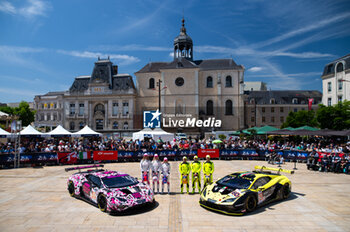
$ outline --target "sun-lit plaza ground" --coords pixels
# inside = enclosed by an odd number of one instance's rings
[[[66,189],[66,181],[70,174],[64,171],[65,166],[59,166],[39,168],[27,168],[4,170],[0,170],[0,231],[107,231],[210,231],[350,231],[350,175],[313,172],[306,169],[305,164],[298,164],[296,174],[292,175],[286,174],[292,181],[292,195],[287,201],[279,202],[260,208],[253,213],[243,216],[228,216],[209,211],[198,205],[199,195],[179,194],[179,181],[178,162],[171,162],[172,171],[171,176],[172,195],[156,195],[157,205],[153,210],[142,210],[126,216],[113,216],[100,212],[99,209],[83,201],[70,197]],[[266,162],[258,161],[215,161],[215,167],[214,180],[228,173],[239,170],[250,170],[256,165],[266,165]],[[140,174],[139,163],[115,163],[106,165],[105,168],[125,172],[138,177]],[[293,163],[287,163],[283,168],[292,169]]]

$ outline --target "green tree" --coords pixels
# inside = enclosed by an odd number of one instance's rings
[[[7,113],[11,115],[15,115],[19,116],[19,120],[23,121],[22,122],[22,126],[26,126],[35,120],[34,119],[35,111],[31,110],[28,103],[24,101],[22,101],[19,105],[19,107],[11,107],[7,106],[3,107],[0,107],[0,111]]]
[[[34,119],[35,111],[31,110],[28,103],[24,101],[22,101],[19,105],[19,107],[16,107],[14,110],[14,114],[19,116],[19,120],[23,121],[22,122],[22,126],[27,126],[34,121]]]
[[[302,111],[294,112],[290,112],[287,117],[285,122],[282,124],[281,128],[291,127],[298,128],[296,127],[306,126],[317,127],[318,125],[317,119],[314,111],[312,109],[311,111],[301,110]]]
[[[337,104],[333,106],[328,106],[320,105],[318,110],[317,111],[317,121],[319,122],[320,128],[325,129],[341,130],[348,129],[350,128],[350,102],[348,101],[343,101],[345,102],[340,102]]]

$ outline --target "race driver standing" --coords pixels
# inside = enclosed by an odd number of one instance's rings
[[[167,157],[165,157],[161,165],[162,179],[162,195],[164,192],[164,184],[167,184],[168,195],[170,192],[170,163],[169,165]]]
[[[151,168],[152,164],[147,153],[145,153],[140,163],[141,173],[142,183],[147,182],[148,186],[150,184],[149,179],[149,171]]]
[[[179,166],[179,171],[181,175],[181,193],[183,193],[183,185],[186,184],[187,189],[187,193],[189,193],[189,176],[191,169],[190,165],[187,161],[187,157],[185,156],[183,157],[183,161]]]
[[[201,190],[201,179],[200,175],[201,175],[202,166],[201,162],[198,161],[198,156],[194,156],[194,160],[191,164],[192,178],[192,192],[194,195],[196,186],[195,188],[196,182],[198,186],[198,192],[202,191]]]
[[[152,168],[152,180],[153,192],[155,193],[159,193],[159,182],[161,167],[161,161],[159,159],[158,154],[155,154],[153,158],[152,165],[151,170]],[[157,183],[157,192],[155,192],[155,186]]]
[[[204,182],[204,187],[211,183],[212,183],[213,179],[214,165],[214,163],[209,159],[211,158],[210,155],[207,155],[206,158],[206,160],[203,165]]]

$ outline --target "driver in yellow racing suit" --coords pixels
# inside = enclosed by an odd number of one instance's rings
[[[214,165],[214,164],[210,159],[210,155],[207,155],[206,158],[206,160],[203,165],[204,182],[204,187],[211,183],[212,183],[213,179]],[[207,176],[209,176],[209,180],[208,181]]]
[[[190,165],[187,161],[187,157],[185,156],[183,157],[183,161],[179,166],[179,171],[181,175],[181,193],[183,193],[183,185],[186,184],[187,189],[187,193],[189,193],[189,176],[191,169]]]
[[[191,164],[192,178],[192,192],[194,195],[195,191],[195,185],[197,181],[198,188],[198,192],[202,191],[201,190],[201,177],[200,177],[202,166],[201,162],[198,161],[198,156],[194,156],[194,160]]]

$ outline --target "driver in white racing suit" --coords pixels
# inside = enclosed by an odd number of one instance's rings
[[[147,182],[148,186],[150,184],[149,179],[149,171],[151,168],[152,164],[147,153],[145,153],[140,163],[141,173],[141,178],[143,183],[146,182]]]
[[[168,159],[165,157],[163,160],[162,165],[161,163],[162,180],[162,193],[164,193],[164,184],[167,184],[168,195],[170,192],[170,164],[168,163]]]
[[[159,193],[159,179],[161,170],[161,166],[162,164],[157,154],[155,154],[152,163],[152,168],[151,166],[152,172],[152,180],[153,192],[155,193]],[[155,185],[157,182],[157,192],[155,192]]]

